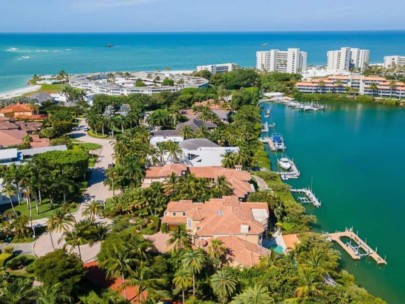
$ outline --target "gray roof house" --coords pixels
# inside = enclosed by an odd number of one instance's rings
[[[210,122],[205,122],[197,118],[193,118],[195,119],[191,119],[183,123],[179,123],[176,127],[176,130],[180,130],[184,128],[186,126],[188,126],[195,131],[200,129],[200,128],[204,126],[205,127],[208,129],[214,129],[218,126],[214,123]]]

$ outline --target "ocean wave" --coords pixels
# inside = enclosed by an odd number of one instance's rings
[[[12,47],[5,50],[6,52],[10,52],[27,53],[51,53],[49,52],[55,53],[59,53],[73,50],[68,48],[64,49],[21,49],[14,47]]]
[[[31,58],[30,56],[22,56],[17,59],[18,60],[27,60]]]

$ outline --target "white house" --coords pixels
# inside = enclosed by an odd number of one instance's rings
[[[183,141],[183,137],[180,135],[180,131],[176,130],[158,130],[160,131],[155,131],[150,139],[150,144],[154,146],[158,146],[156,145],[163,142],[167,142],[171,141],[179,143]]]
[[[195,139],[190,139],[180,142],[180,146],[183,152],[183,157],[182,161],[190,166],[202,167],[203,166],[221,166],[224,155],[228,152],[237,153],[240,149],[237,147],[222,147],[204,138],[199,138]]]

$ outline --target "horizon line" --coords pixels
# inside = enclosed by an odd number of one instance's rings
[[[398,32],[405,31],[405,27],[404,29],[376,29],[366,30],[362,29],[339,30],[291,30],[269,31],[204,31],[110,31],[92,31],[88,32],[66,31],[57,31],[53,32],[39,31],[26,31],[28,32],[20,31],[0,31],[0,34],[229,34],[236,33],[234,34],[265,33],[333,33],[356,32],[361,32],[365,33],[370,32]]]

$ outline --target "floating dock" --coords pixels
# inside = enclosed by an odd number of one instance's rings
[[[302,203],[310,203],[316,207],[321,207],[321,203],[310,189],[302,188],[304,189],[290,189],[291,192],[300,194],[304,194],[306,197],[307,198],[299,199]]]
[[[386,259],[383,259],[377,252],[377,248],[375,251],[355,233],[354,234],[353,229],[345,229],[345,231],[343,232],[330,233],[326,234],[329,240],[337,243],[350,255],[352,259],[356,260],[360,260],[364,256],[368,256],[375,260],[378,265],[386,265],[387,263]],[[350,243],[344,243],[340,238],[345,237],[355,242],[357,246],[355,246]],[[364,251],[364,253],[360,253],[360,249]]]
[[[300,173],[294,162],[294,161],[291,160],[291,169],[288,171],[281,171],[277,172],[280,176],[282,180],[296,179],[297,178],[300,176]]]

